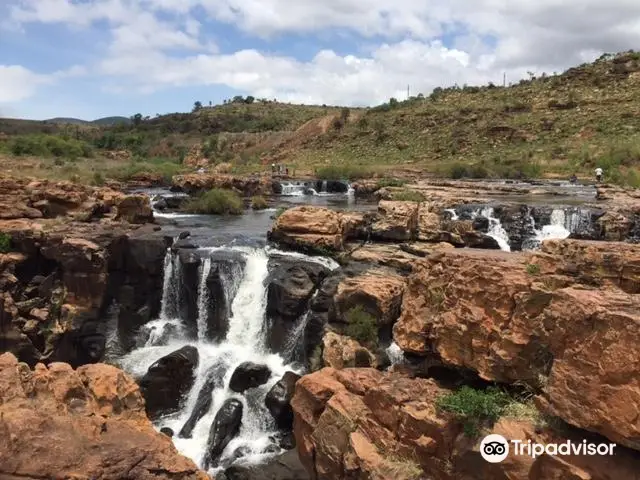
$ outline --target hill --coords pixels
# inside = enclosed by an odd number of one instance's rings
[[[240,173],[264,171],[271,162],[284,162],[294,170],[317,170],[320,174],[355,178],[375,175],[398,175],[402,167],[447,177],[567,177],[573,173],[591,176],[596,165],[603,167],[609,180],[640,186],[640,53],[625,52],[613,55],[604,55],[594,62],[572,68],[558,75],[541,74],[505,87],[491,85],[438,88],[428,95],[419,95],[403,101],[393,99],[382,105],[366,109],[325,106],[296,105],[238,98],[219,106],[195,108],[191,113],[174,113],[153,118],[133,116],[130,123],[111,124],[110,118],[87,124],[65,124],[0,119],[0,131],[11,137],[3,149],[28,155],[30,148],[11,149],[12,136],[27,134],[56,135],[82,144],[71,149],[75,153],[79,148],[95,156],[130,158],[132,169],[140,170],[142,162],[148,167],[161,163],[180,166],[186,158],[202,163],[231,163],[233,170]],[[58,157],[66,155],[64,149],[40,146],[32,150]],[[107,168],[106,164],[98,163],[92,170]]]

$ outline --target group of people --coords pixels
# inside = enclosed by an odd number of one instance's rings
[[[273,164],[271,165],[272,175],[289,175],[289,168],[284,165],[280,164]]]
[[[601,182],[603,178],[603,169],[599,167],[595,169],[595,174],[596,182]],[[573,184],[577,183],[577,177],[574,173],[570,178],[570,182]]]

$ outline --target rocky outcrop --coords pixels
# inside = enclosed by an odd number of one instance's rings
[[[344,237],[343,232],[343,227],[340,214],[332,210],[320,207],[302,206],[289,209],[284,212],[277,218],[273,227],[269,234],[269,239],[290,247],[334,250],[342,250]]]
[[[225,448],[238,433],[242,424],[243,404],[239,399],[227,399],[218,411],[210,428],[205,455],[203,462],[206,469],[218,466],[218,462]]]
[[[280,429],[291,430],[293,423],[293,414],[290,403],[294,393],[296,382],[300,379],[300,375],[288,370],[281,379],[270,389],[265,398],[265,405],[275,420]]]
[[[176,412],[183,401],[183,397],[193,385],[199,361],[198,350],[192,346],[186,346],[163,357],[152,364],[145,375],[139,381],[141,391],[146,401],[146,411],[150,418],[154,419],[166,414]]]
[[[263,463],[259,465],[233,465],[225,470],[223,476],[216,476],[220,480],[309,480],[309,476],[301,463],[295,450],[291,450],[283,454],[267,460]]]
[[[418,209],[419,205],[417,202],[395,201],[384,201],[379,201],[378,208],[379,217],[374,222],[371,227],[371,235],[373,239],[396,241],[406,241],[415,239],[418,223]]]
[[[272,189],[270,176],[255,176],[251,177],[220,174],[205,173],[203,174],[190,174],[174,176],[172,180],[173,188],[177,191],[182,191],[190,194],[194,194],[214,188],[233,189],[243,196],[266,195],[270,195]]]
[[[9,353],[0,356],[0,478],[89,478],[99,480],[118,478],[207,480],[208,476],[197,468],[193,462],[179,454],[168,437],[157,432],[145,415],[144,401],[136,384],[128,375],[112,366],[101,364],[83,366],[75,371],[67,364],[53,363],[47,368],[41,364],[32,371]]]
[[[345,278],[338,286],[334,301],[337,318],[344,319],[348,311],[356,306],[360,306],[368,313],[377,319],[378,325],[391,325],[399,316],[405,284],[405,279],[399,275],[383,269],[371,269],[360,275],[353,277]]]
[[[342,478],[358,478],[412,480],[432,479],[445,480],[464,480],[521,479],[540,480],[552,478],[578,478],[603,480],[613,478],[635,478],[640,464],[637,454],[618,446],[614,449],[616,457],[576,455],[541,456],[511,455],[501,463],[487,463],[480,455],[480,438],[469,438],[463,432],[462,426],[455,418],[436,407],[436,400],[449,392],[438,386],[433,380],[411,379],[395,373],[384,373],[371,369],[351,369],[339,371],[327,368],[302,378],[297,384],[292,404],[294,412],[294,432],[301,461],[312,479],[323,480]],[[587,439],[576,432],[557,433],[547,427],[533,425],[529,419],[502,418],[487,433],[499,434],[510,440],[530,441],[542,444],[562,443],[569,439],[578,444]],[[609,443],[600,439],[589,438],[594,444]]]
[[[337,369],[350,368],[357,367],[362,368],[377,367],[378,365],[376,356],[363,346],[356,340],[344,335],[340,335],[334,332],[328,332],[323,336],[322,353],[322,357],[323,365]]]
[[[631,419],[630,406],[640,402],[636,374],[640,369],[640,318],[639,313],[640,299],[613,286],[594,287],[576,284],[577,277],[563,275],[561,260],[559,270],[541,275],[540,267],[533,262],[537,255],[490,254],[467,251],[441,252],[428,258],[414,268],[403,298],[402,315],[394,327],[394,340],[405,352],[425,356],[436,355],[445,364],[474,370],[484,379],[508,383],[525,382],[543,390],[540,405],[575,426],[601,434],[621,444],[639,449],[640,423]]]

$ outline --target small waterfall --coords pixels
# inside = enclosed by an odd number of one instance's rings
[[[511,251],[508,234],[502,226],[499,218],[495,217],[494,209],[488,206],[481,209],[475,216],[483,216],[489,220],[489,228],[487,234],[496,240],[499,245],[501,250],[506,251]]]
[[[403,364],[405,360],[404,353],[398,345],[393,341],[385,351],[392,365],[398,365]]]
[[[321,186],[321,193],[327,193],[327,181],[325,180],[323,180]]]
[[[265,283],[268,273],[268,257],[263,250],[256,250],[248,255],[243,279],[231,307],[231,317],[229,321],[229,331],[227,337],[227,341],[235,345],[245,348],[250,348],[257,352],[263,350],[265,342],[264,333],[264,323],[267,293]]]
[[[307,324],[311,315],[311,311],[307,310],[298,320],[291,331],[289,332],[287,340],[283,347],[283,357],[289,361],[294,361],[299,357],[299,353],[301,353],[302,341]],[[317,291],[314,296],[317,294]]]
[[[454,221],[458,220],[460,218],[454,209],[445,209],[444,211],[449,213],[451,216],[451,220]]]
[[[208,318],[208,313],[209,293],[207,285],[207,280],[211,270],[211,257],[206,258],[201,266],[201,276],[198,293],[198,339],[202,341],[206,338],[208,326],[207,322]]]
[[[171,248],[168,248],[164,261],[163,288],[160,317],[162,319],[177,318],[178,302],[178,290],[180,275],[180,264],[178,256],[173,254]]]
[[[569,237],[572,230],[567,228],[567,222],[573,220],[571,216],[567,219],[564,209],[554,209],[552,212],[549,225],[544,225],[541,230],[536,230],[536,239],[540,242],[547,239],[563,239]]]

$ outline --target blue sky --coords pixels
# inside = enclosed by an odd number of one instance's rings
[[[524,0],[515,3],[501,0],[302,0],[77,0],[5,0],[0,7],[0,116],[41,119],[62,115],[90,119],[113,115],[154,114],[189,110],[196,100],[218,103],[237,94],[274,98],[284,101],[368,106],[405,95],[407,83],[413,92],[429,93],[436,85],[500,83],[504,73],[511,82],[526,76],[526,71],[554,72],[596,57],[602,53],[640,47],[640,1],[610,0],[605,12],[596,0]]]

